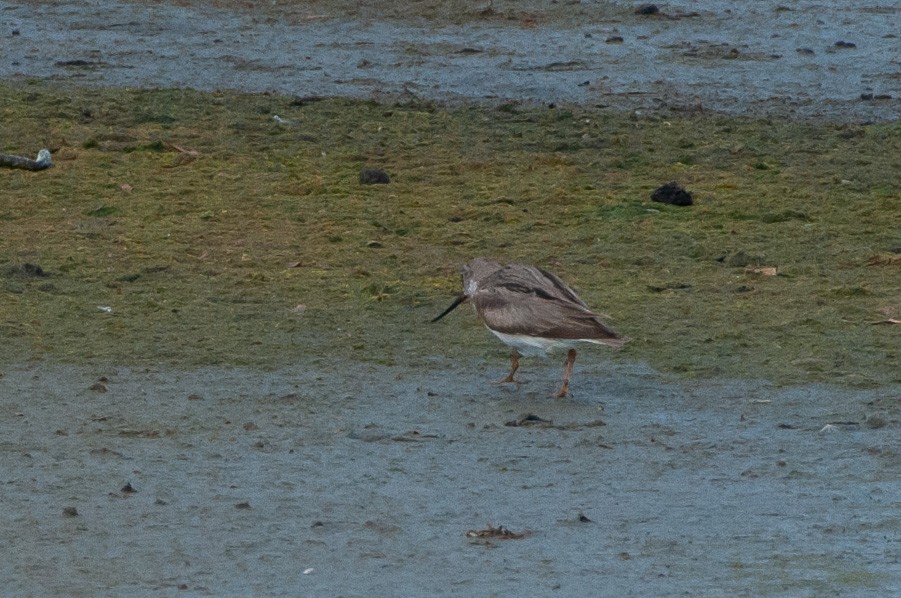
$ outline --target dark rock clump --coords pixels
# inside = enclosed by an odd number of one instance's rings
[[[687,206],[692,205],[693,199],[690,193],[673,181],[666,184],[655,190],[651,195],[651,201],[679,206]]]
[[[359,179],[360,184],[386,184],[390,183],[390,178],[387,172],[381,169],[369,168],[365,168],[360,172]]]

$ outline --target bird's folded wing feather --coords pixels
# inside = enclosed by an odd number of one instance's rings
[[[562,339],[618,339],[619,335],[602,321],[598,315],[590,311],[581,300],[577,303],[556,296],[547,290],[540,288],[531,288],[514,282],[481,289],[472,299],[486,325],[499,332]]]

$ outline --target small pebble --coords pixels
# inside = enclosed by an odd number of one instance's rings
[[[365,168],[360,172],[359,179],[360,184],[390,184],[390,178],[387,172],[381,169],[369,168]]]
[[[885,427],[887,424],[886,420],[880,417],[868,417],[865,422],[866,427],[870,429],[879,429]]]
[[[679,206],[691,206],[693,202],[692,195],[674,181],[672,181],[656,189],[651,195],[651,201]]]
[[[635,10],[635,14],[647,16],[660,14],[659,6],[658,8],[656,4],[642,4]]]

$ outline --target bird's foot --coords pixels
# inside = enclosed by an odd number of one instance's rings
[[[554,398],[558,399],[562,399],[566,398],[571,395],[568,384],[564,384],[554,395]]]
[[[501,380],[495,382],[493,383],[497,385],[512,384],[518,388],[522,384],[529,382],[515,379],[509,375]]]

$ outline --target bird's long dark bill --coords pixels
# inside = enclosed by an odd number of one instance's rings
[[[441,319],[445,316],[452,311],[467,299],[467,297],[465,294],[461,294],[457,296],[451,305],[439,315],[432,319],[431,322],[436,322]]]

